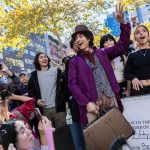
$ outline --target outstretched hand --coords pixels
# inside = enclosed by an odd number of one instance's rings
[[[125,24],[126,22],[124,16],[124,12],[123,5],[121,3],[117,3],[119,4],[116,4],[115,8],[116,6],[116,12],[113,14],[117,22],[122,23],[120,24]]]
[[[2,70],[0,71],[5,72],[9,70],[9,69],[7,65],[5,64],[3,63],[5,62],[1,62],[2,68]]]
[[[1,65],[1,72],[5,73],[9,76],[11,76],[9,77],[13,76],[13,74],[9,69],[7,65],[3,62],[0,63]]]

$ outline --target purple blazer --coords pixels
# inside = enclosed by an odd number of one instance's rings
[[[87,123],[86,110],[86,105],[90,102],[96,102],[96,101],[98,97],[97,93],[96,86],[92,70],[86,62],[85,57],[81,54],[79,54],[72,59],[69,64],[68,77],[68,86],[73,96],[79,105],[80,115],[80,122],[82,126],[86,126],[88,122]],[[131,32],[130,24],[121,24],[120,29],[121,29],[121,33],[120,38],[116,45],[112,47],[104,49],[99,49],[94,47],[94,51],[99,60],[103,66],[106,73],[108,77],[111,87],[117,98],[119,107],[122,112],[123,108],[121,102],[119,98],[119,86],[115,77],[113,69],[111,64],[111,60],[123,54],[128,48],[130,40],[130,30]]]

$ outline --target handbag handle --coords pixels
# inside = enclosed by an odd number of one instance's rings
[[[89,126],[95,122],[97,120],[103,116],[112,109],[114,108],[118,108],[114,106],[113,107],[107,108],[103,108],[99,111],[99,115],[96,116],[98,117],[89,123],[87,125],[85,128],[89,127]]]

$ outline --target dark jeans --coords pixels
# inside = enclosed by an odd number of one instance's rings
[[[83,133],[81,127],[78,123],[74,123],[70,125],[69,125],[71,132],[75,147],[76,150],[86,150],[85,145],[85,143]]]
[[[72,117],[72,121],[75,123],[79,123],[80,117],[79,107],[77,103],[73,97],[72,99],[68,101],[69,106],[71,113]]]
[[[150,94],[150,86],[144,86],[142,89],[141,87],[139,91],[134,89],[132,89],[132,96],[136,96],[141,95]]]

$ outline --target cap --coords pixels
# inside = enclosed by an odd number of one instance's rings
[[[20,78],[21,76],[22,75],[27,75],[28,77],[28,73],[24,71],[22,71],[19,75]]]

